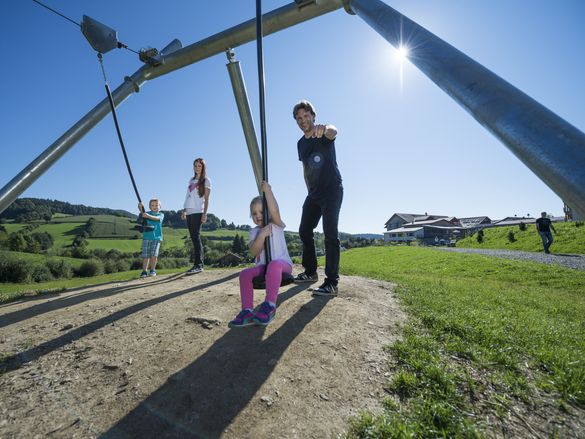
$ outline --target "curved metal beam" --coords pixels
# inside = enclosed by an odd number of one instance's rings
[[[396,48],[406,43],[409,48],[409,60],[450,96],[505,145],[532,171],[566,203],[585,219],[585,134],[575,127],[503,79],[427,30],[379,0],[350,0],[350,8]]]

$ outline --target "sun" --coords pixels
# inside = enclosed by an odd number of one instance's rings
[[[400,61],[404,61],[407,60],[409,55],[409,51],[408,47],[402,45],[398,47],[397,51],[397,55]]]

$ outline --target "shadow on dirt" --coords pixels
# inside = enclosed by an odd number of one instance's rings
[[[183,276],[183,274],[179,274],[168,277],[159,278],[154,281],[128,286],[122,286],[98,291],[90,290],[80,294],[71,294],[78,290],[87,290],[88,287],[81,287],[74,289],[69,289],[64,293],[63,297],[59,297],[60,293],[53,294],[54,300],[47,300],[47,295],[37,296],[30,298],[21,299],[18,303],[43,299],[47,301],[20,310],[5,314],[0,322],[0,328],[25,320],[35,317],[48,312],[82,303],[88,301],[107,297],[132,290],[151,286],[154,284],[163,284],[174,280],[179,277]],[[9,306],[15,303],[12,302],[4,305]]]
[[[145,309],[158,304],[175,298],[185,294],[191,293],[223,283],[238,277],[239,273],[235,273],[211,282],[195,286],[191,288],[173,292],[165,295],[141,302],[115,312],[100,319],[74,329],[52,340],[50,340],[10,358],[6,359],[0,366],[1,371],[11,371],[19,368],[22,364],[33,361],[45,355],[70,343],[78,340],[97,330]],[[118,288],[97,292],[105,296],[132,289],[145,287],[142,285],[134,285],[128,288]]]
[[[137,437],[146,438],[219,438],[235,417],[250,401],[274,370],[280,359],[291,343],[322,310],[328,301],[322,298],[313,298],[288,320],[267,338],[263,339],[265,328],[257,326],[235,329],[228,332],[190,365],[170,377],[167,382],[109,430],[99,437],[106,439]],[[279,305],[308,287],[298,285],[279,295]]]

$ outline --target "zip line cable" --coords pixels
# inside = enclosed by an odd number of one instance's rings
[[[32,1],[65,19],[69,21],[77,26],[81,29],[82,29],[82,25],[79,23],[61,13],[54,9],[44,4],[38,0],[32,0]],[[117,47],[120,48],[126,49],[136,54],[140,55],[140,52],[137,51],[129,47],[125,44],[118,41],[117,43]]]
[[[81,24],[64,15],[57,11],[44,4],[37,0],[31,0],[34,2],[44,7],[54,13],[71,22],[81,28]]]

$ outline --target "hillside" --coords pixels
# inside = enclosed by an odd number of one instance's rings
[[[525,231],[516,226],[487,228],[483,229],[483,240],[479,243],[477,232],[472,236],[468,237],[457,242],[456,247],[476,248],[518,250],[536,252],[542,252],[542,243],[540,238],[533,225],[528,225]],[[568,222],[566,223],[553,223],[557,233],[554,237],[554,241],[551,247],[552,253],[562,253],[585,254],[585,227],[582,222]]]

